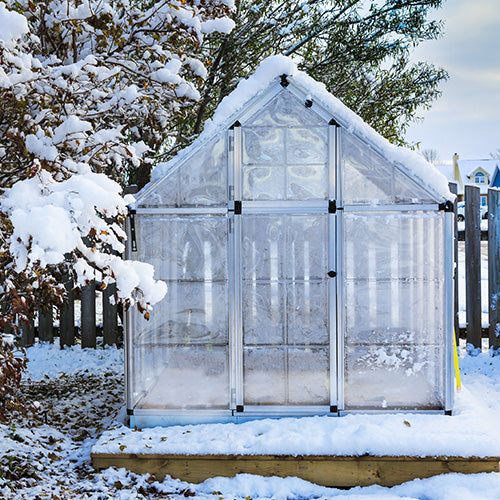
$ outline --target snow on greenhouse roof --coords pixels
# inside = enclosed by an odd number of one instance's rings
[[[240,81],[235,90],[221,101],[212,119],[206,121],[203,132],[191,145],[180,152],[169,162],[158,164],[153,171],[151,182],[137,195],[137,199],[161,179],[195,151],[199,149],[222,130],[226,129],[238,119],[239,115],[246,111],[256,97],[261,95],[272,85],[276,83],[283,74],[287,75],[288,82],[303,92],[314,102],[325,109],[342,126],[378,151],[385,159],[394,164],[440,200],[445,199],[454,200],[454,195],[448,190],[448,181],[436,168],[417,153],[407,148],[395,146],[373,129],[356,114],[331,94],[323,83],[317,81],[298,69],[295,63],[288,57],[281,55],[267,57],[249,78]]]

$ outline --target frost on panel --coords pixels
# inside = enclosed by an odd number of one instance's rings
[[[286,403],[286,352],[284,347],[245,347],[243,364],[244,374],[244,403],[247,405],[277,405]]]
[[[178,170],[173,171],[155,185],[153,189],[139,202],[138,207],[148,208],[167,207],[175,207],[179,206],[179,174]]]
[[[285,216],[249,216],[244,217],[243,230],[243,278],[255,280],[261,279],[270,280],[277,280],[283,278],[284,268]]]
[[[283,253],[286,265],[286,277],[289,279],[297,279],[304,280],[325,278],[328,260],[327,255],[328,244],[327,221],[326,216],[320,215],[289,215],[286,219],[286,246]]]
[[[180,169],[180,206],[221,206],[227,204],[227,156],[226,135],[224,134],[213,141],[207,144],[196,154],[185,162]]]
[[[243,170],[243,198],[246,200],[268,200],[285,199],[286,195],[285,166],[246,166]]]
[[[329,405],[329,356],[327,348],[319,348],[299,349],[289,348],[287,353],[288,355],[288,403],[292,405]]]
[[[284,315],[285,305],[284,288],[283,284],[275,282],[271,283],[259,283],[251,282],[243,287],[243,335],[245,345],[262,344],[282,344],[284,341],[284,328],[285,320]]]
[[[173,217],[162,217],[154,226],[155,232],[151,241],[147,246],[153,245],[150,251],[161,253],[161,261],[157,268],[157,275],[160,279],[169,280],[212,281],[219,281],[227,279],[227,218],[215,216],[177,216]]]
[[[372,150],[368,146],[348,132],[342,129],[343,191],[344,204],[387,204],[393,202],[393,195],[394,169],[392,165]]]
[[[286,185],[286,199],[293,200],[316,199],[326,199],[328,196],[328,169],[326,165],[309,165],[307,166],[290,166],[287,168]]]
[[[441,409],[444,405],[444,368],[442,347],[428,346],[348,346],[346,348],[345,383],[344,391],[346,408],[386,409]]]
[[[245,125],[264,126],[286,126],[319,125],[324,124],[324,120],[312,110],[305,107],[303,102],[298,99],[287,90],[283,90],[274,98],[263,109],[258,111]]]
[[[329,338],[327,309],[328,311],[327,292],[325,282],[317,283],[310,283],[306,282],[289,284],[287,288],[287,320],[288,344],[308,345],[309,344],[324,345],[328,344]]]
[[[246,165],[273,165],[285,163],[285,130],[277,128],[252,128],[242,127],[243,149],[243,163]]]
[[[157,346],[157,350],[161,355],[161,362],[157,363],[163,368],[139,404],[140,408],[160,409],[164,408],[187,409],[205,408],[210,409],[224,409],[229,407],[229,373],[228,350],[227,346],[171,346],[165,347]]]

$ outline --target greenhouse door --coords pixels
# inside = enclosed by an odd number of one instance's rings
[[[234,277],[234,288],[232,313],[233,344],[232,349],[234,363],[232,405],[236,415],[280,415],[323,414],[336,411],[337,403],[336,319],[335,238],[336,214],[330,213],[332,204],[328,202],[333,166],[329,160],[328,138],[335,133],[335,127],[323,126],[318,132],[325,141],[323,163],[314,167],[319,194],[310,199],[280,200],[280,193],[272,193],[267,197],[252,195],[251,167],[245,154],[238,154],[245,137],[245,126],[235,130],[234,206],[230,212]],[[272,182],[279,182],[280,167],[271,166],[262,177],[274,178]],[[324,185],[318,184],[317,177],[324,179]],[[282,170],[286,179],[286,166]]]

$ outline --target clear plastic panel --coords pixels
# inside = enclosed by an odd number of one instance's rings
[[[286,199],[291,200],[328,199],[328,167],[325,165],[317,166],[288,166],[286,174]]]
[[[242,217],[243,229],[243,301],[244,389],[244,405],[328,405],[329,340],[326,273],[328,236],[326,215],[289,215],[247,215]]]
[[[227,204],[227,174],[228,166],[227,155],[226,134],[219,134],[218,138],[204,146],[202,150],[187,161],[180,169],[180,202],[181,206],[222,206]]]
[[[304,282],[306,283],[292,283],[287,286],[287,306],[288,344],[306,345],[311,344],[327,345],[329,341],[328,322],[327,312],[328,308],[326,284],[324,282],[316,283]]]
[[[247,345],[284,344],[284,333],[285,321],[284,314],[285,308],[284,285],[276,282],[272,283],[259,283],[251,282],[244,286],[243,317],[243,327],[244,343]]]
[[[244,354],[243,364],[244,376],[244,403],[247,405],[277,405],[286,403],[286,351],[284,347],[244,347]]]
[[[346,292],[346,342],[351,343],[382,344],[399,344],[438,345],[442,343],[444,338],[444,325],[439,319],[443,314],[443,301],[444,289],[442,281],[431,281],[415,280],[409,282],[395,279],[388,281],[348,281],[345,288]]]
[[[363,212],[345,214],[344,219],[345,317],[345,404],[347,409],[365,408],[370,409],[394,408],[421,409],[442,408],[443,401],[444,357],[445,336],[444,325],[444,309],[443,212]]]
[[[168,288],[165,298],[152,309],[149,322],[136,312],[132,313],[133,349],[133,367],[132,372],[135,405],[139,408],[229,408],[228,346],[229,340],[227,257],[227,216],[206,216],[136,215],[136,226],[138,259],[155,265],[155,278],[167,280]]]
[[[248,166],[243,168],[243,199],[248,200],[278,200],[285,199],[285,173],[286,167],[282,166]]]
[[[328,156],[328,132],[327,127],[299,128],[287,128],[287,145],[286,150],[287,164],[305,165],[310,164],[326,163]]]
[[[399,171],[397,167],[394,170],[394,203],[414,204],[431,203],[435,203],[438,201],[422,188],[420,187],[406,175]]]
[[[328,258],[328,246],[327,215],[298,215],[296,216],[287,216],[286,221],[286,246],[284,250],[284,255],[286,259],[286,277],[290,279],[298,279],[302,280],[317,279],[322,279],[326,277]]]
[[[329,389],[330,385],[329,378],[329,354],[327,348],[320,348],[300,349],[288,348],[288,403],[291,405],[330,405]]]
[[[161,372],[155,376],[145,395],[138,402],[137,408],[164,409],[227,409],[229,405],[229,371],[228,350],[227,346],[167,346],[159,344],[155,344],[149,347],[145,346],[140,349],[153,350],[158,358],[154,363],[162,368]]]
[[[285,130],[276,128],[252,128],[242,127],[243,153],[243,163],[246,165],[281,165],[285,164]]]
[[[290,126],[313,125],[319,125],[324,123],[324,120],[312,110],[305,107],[303,102],[298,99],[287,90],[283,90],[274,98],[261,110],[256,113],[251,119],[246,122],[247,125],[260,126]]]
[[[249,216],[244,216],[243,231],[243,279],[261,280],[259,279],[274,280],[282,279],[284,272],[285,221],[285,216]]]
[[[227,174],[228,166],[226,138],[226,134],[221,134],[214,140],[208,143],[179,167],[174,166],[172,172],[154,187],[148,195],[139,202],[139,207],[155,208],[161,207],[196,206],[225,206],[227,202]]]
[[[388,204],[393,202],[394,167],[353,135],[342,129],[342,156],[343,198],[344,204]]]
[[[346,345],[345,382],[345,405],[347,409],[359,408],[368,409],[442,409],[444,405],[444,362],[443,347],[423,346],[383,345]]]
[[[159,182],[150,193],[140,200],[138,206],[144,208],[171,207],[179,207],[179,173],[178,169],[173,171]]]
[[[345,275],[347,279],[365,279],[369,278],[382,279],[398,278],[443,279],[444,256],[442,251],[437,252],[434,243],[442,238],[444,221],[442,212],[366,212],[364,213],[346,213],[344,217],[345,251]]]

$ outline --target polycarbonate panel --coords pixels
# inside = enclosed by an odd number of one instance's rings
[[[263,215],[242,214],[242,265],[243,347],[244,405],[329,405],[329,347],[327,274],[328,237],[326,214],[310,215],[297,214]]]
[[[133,367],[131,371],[135,408],[186,409],[193,408],[229,408],[229,365],[228,356],[229,334],[229,320],[227,216],[205,215],[188,216],[166,215],[138,215],[136,219],[137,255],[139,260],[155,265],[155,278],[166,280],[168,287],[166,297],[151,310],[149,321],[137,312],[132,313]]]
[[[291,405],[330,405],[329,391],[330,385],[329,379],[330,375],[329,370],[329,353],[327,348],[316,348],[300,349],[288,348],[288,403]]]
[[[287,128],[286,145],[286,158],[287,164],[294,164],[301,165],[325,163],[328,157],[328,131],[327,127],[299,128]]]
[[[413,212],[364,212],[344,214],[344,265],[346,280],[344,285],[345,359],[345,381],[344,392],[346,409],[441,409],[444,403],[445,317],[444,260],[444,217],[443,212]]]
[[[136,220],[136,235],[138,251],[138,260],[153,264],[155,268],[155,278],[165,280],[214,281],[227,280],[227,216],[197,216],[137,215]]]
[[[368,213],[346,213],[344,217],[345,277],[349,279],[387,279],[394,278],[443,279],[444,252],[436,251],[435,242],[441,241],[444,227],[443,212],[370,212]]]
[[[244,375],[244,403],[247,405],[277,405],[286,403],[286,352],[284,347],[244,347],[243,367]]]
[[[243,217],[243,244],[242,251],[243,273],[244,279],[259,280],[263,279],[268,280],[277,280],[282,278],[284,274],[285,219],[286,216],[279,215],[271,216],[252,216],[248,215]]]
[[[248,166],[243,168],[243,199],[248,200],[277,200],[285,199],[286,195],[285,176],[286,167],[282,166]]]
[[[189,159],[180,169],[180,206],[222,206],[227,204],[227,172],[228,166],[227,155],[226,134],[219,134],[217,138],[203,147],[201,151]]]
[[[174,166],[174,171],[153,188],[151,192],[139,202],[138,207],[156,208],[160,207],[223,206],[227,205],[227,176],[228,166],[226,134],[220,134],[216,139],[204,145],[201,150],[194,154],[178,168]]]
[[[138,207],[145,208],[170,207],[179,207],[179,170],[175,170],[171,173],[155,186],[153,190],[140,200]]]
[[[315,279],[324,279],[327,271],[328,255],[328,246],[327,215],[297,215],[286,217],[286,245],[284,253],[286,263],[285,267],[286,269],[285,273],[287,278],[304,280]]]
[[[345,205],[356,204],[388,204],[393,202],[394,167],[353,135],[342,129],[341,143],[342,147],[342,156],[343,200]]]
[[[345,382],[344,389],[346,409],[442,409],[444,405],[444,344],[440,347],[428,346],[415,346],[347,345],[345,351],[346,360],[345,369]]]
[[[315,283],[306,282],[304,283],[292,283],[287,286],[287,308],[286,308],[287,320],[288,344],[306,345],[311,344],[316,344],[327,345],[329,341],[329,337],[327,315],[328,306],[327,295],[327,288],[325,282]]]
[[[441,200],[437,200],[422,188],[417,185],[417,183],[412,181],[408,176],[401,172],[400,172],[397,167],[394,170],[394,202],[397,203],[412,204],[435,203],[437,201],[441,202]]]
[[[228,350],[227,346],[168,346],[156,344],[152,346],[158,358],[155,363],[162,368],[161,372],[155,376],[147,392],[139,401],[137,408],[164,409],[227,409],[229,405],[229,369]]]
[[[325,165],[319,165],[317,166],[289,166],[286,171],[286,199],[291,200],[328,199],[328,167]]]
[[[285,130],[280,128],[252,128],[242,127],[243,157],[243,163],[246,165],[273,165],[285,163]]]
[[[304,103],[291,94],[288,90],[283,90],[265,106],[254,115],[251,119],[246,122],[247,125],[260,126],[287,126],[320,125],[324,123],[324,120],[312,110],[304,106]]]
[[[285,285],[277,282],[265,283],[260,283],[250,282],[244,285],[243,318],[243,333],[245,345],[250,345],[283,344],[285,336],[285,297],[284,295]]]
[[[442,281],[432,281],[416,280],[408,281],[395,279],[386,281],[348,281],[345,286],[346,310],[346,342],[350,343],[383,344],[401,344],[438,345],[442,343],[444,338],[443,307],[444,285]]]

